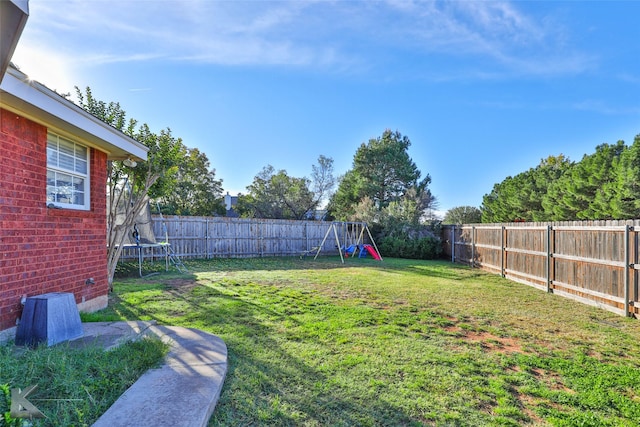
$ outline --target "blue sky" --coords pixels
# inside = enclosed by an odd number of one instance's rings
[[[349,170],[357,147],[388,128],[408,136],[412,143],[408,152],[424,175],[428,173],[441,211],[460,205],[479,206],[494,184],[538,164],[542,158],[563,153],[574,161],[593,151],[598,144],[623,140],[629,145],[640,131],[640,2],[555,1],[352,1],[74,0],[30,0],[30,17],[12,60],[25,74],[59,92],[74,92],[73,86],[91,87],[97,99],[119,102],[128,115],[158,131],[167,127],[188,146],[205,151],[226,192],[244,192],[257,173],[268,164],[297,177],[309,176],[319,154],[333,158],[337,176]]]

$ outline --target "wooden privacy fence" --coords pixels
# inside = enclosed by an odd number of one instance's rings
[[[603,221],[548,223],[477,224],[457,226],[443,226],[444,253],[454,262],[461,262],[497,273],[503,277],[588,304],[597,306],[622,315],[636,317],[640,311],[640,296],[638,286],[640,263],[639,256],[640,220],[630,221]]]
[[[181,258],[209,258],[226,257],[230,258],[245,257],[284,256],[301,255],[313,250],[310,256],[314,256],[331,226],[332,222],[262,219],[229,218],[223,217],[165,216],[161,219],[159,215],[152,215],[152,227],[157,241],[162,242],[167,238],[174,253]],[[357,232],[353,227],[357,227],[356,223],[336,223],[340,245],[345,246],[349,244]],[[164,259],[165,251],[164,247],[146,247],[141,250],[142,259]],[[332,231],[321,249],[322,254],[338,254],[336,239]],[[138,249],[128,248],[123,251],[122,259],[139,258]]]

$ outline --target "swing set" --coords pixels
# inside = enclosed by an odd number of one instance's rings
[[[382,261],[382,258],[368,227],[366,222],[332,222],[327,230],[321,244],[317,248],[314,258],[315,261],[332,231],[336,242],[336,246],[339,252],[342,263],[344,263],[345,258],[352,257],[364,258],[369,254],[373,259]],[[371,244],[364,243],[365,231]],[[343,238],[341,243],[340,236]]]

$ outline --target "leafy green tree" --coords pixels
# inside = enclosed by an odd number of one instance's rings
[[[210,163],[205,153],[193,147],[193,149],[186,149],[186,154],[179,164],[174,188],[158,199],[162,212],[166,214],[183,215],[206,216],[225,213],[225,208],[222,197],[222,181],[215,178],[215,169],[210,169]]]
[[[432,211],[438,207],[438,202],[435,196],[431,192],[428,186],[431,182],[431,177],[428,175],[415,185],[408,188],[403,196],[397,201],[412,201],[415,210],[413,213],[412,223],[417,225],[418,223],[435,220]]]
[[[238,209],[242,216],[246,216],[262,218],[289,219],[303,219],[313,204],[313,195],[309,188],[309,179],[290,177],[285,170],[281,170],[276,173],[274,167],[268,164],[259,174],[255,176],[253,182],[247,187],[248,197],[240,196],[238,203]]]
[[[423,212],[435,203],[435,199],[428,189],[431,179],[428,174],[420,181],[421,173],[409,155],[407,151],[411,144],[410,139],[396,131],[385,130],[381,137],[370,139],[367,144],[362,143],[355,153],[353,160],[353,167],[341,179],[337,190],[330,202],[330,209],[333,216],[341,220],[347,220],[355,214],[356,206],[366,197],[372,200],[378,210],[382,210],[392,202],[397,202],[406,197],[414,200],[418,219]]]
[[[96,99],[88,86],[83,92],[76,86],[77,104],[89,113],[146,146],[149,150],[147,160],[133,165],[123,161],[109,161],[108,166],[108,178],[107,187],[108,201],[107,224],[107,250],[108,282],[111,290],[113,285],[113,278],[117,264],[123,249],[122,245],[135,222],[136,218],[147,205],[149,198],[161,197],[174,186],[180,160],[184,153],[185,148],[181,140],[174,137],[169,129],[163,130],[158,134],[151,132],[146,123],[137,127],[137,121],[131,119],[127,120],[125,111],[115,102],[107,103]]]
[[[615,195],[612,202],[613,219],[629,219],[640,218],[640,134],[634,138],[634,143],[622,153],[616,174]]]
[[[507,194],[510,193],[509,188],[513,186],[514,177],[508,176],[502,182],[494,184],[494,185],[490,193],[484,195],[481,209],[482,213],[482,222],[487,223],[507,221],[514,220],[507,201],[508,199]]]
[[[533,168],[513,177],[509,176],[500,183],[495,184],[491,192],[483,197],[482,214],[482,222],[507,222],[523,220],[524,221],[533,221],[533,212],[537,207],[534,202],[535,198],[530,192],[534,185],[533,176]]]
[[[445,214],[443,221],[444,224],[469,224],[480,223],[482,219],[482,212],[479,208],[471,206],[458,206],[448,210]]]
[[[348,171],[338,179],[339,183],[337,190],[330,199],[329,204],[329,210],[331,217],[343,221],[349,220],[355,216],[359,215],[357,208],[359,203],[367,197],[378,210],[380,209],[379,202],[374,200],[372,196],[365,194],[364,188],[366,180],[353,169]]]
[[[625,219],[640,218],[640,135],[636,135],[632,146],[626,146],[623,140],[613,144],[602,144],[597,146],[594,153],[585,156],[577,163],[571,162],[562,155],[545,159],[536,167],[494,185],[492,191],[483,197],[482,216],[483,222],[503,222],[521,219],[528,221],[547,221]]]
[[[324,156],[319,156],[318,165],[312,165],[312,180],[305,177],[299,178],[289,176],[285,170],[280,170],[276,172],[273,166],[269,165],[256,175],[252,183],[247,188],[249,194],[239,196],[237,209],[241,216],[248,217],[283,219],[301,219],[312,218],[316,210],[322,201],[333,188],[335,181],[333,174],[333,160]]]
[[[543,198],[543,206],[546,211],[551,213],[551,219],[559,221],[595,219],[612,219],[615,215],[613,207],[615,202],[617,183],[616,179],[620,158],[627,148],[622,140],[614,145],[602,144],[597,147],[595,153],[583,156],[582,160],[574,164],[561,176],[548,187],[548,192]]]
[[[330,200],[329,207],[331,217],[344,221],[362,221],[368,223],[373,234],[390,256],[399,256],[415,258],[432,258],[438,255],[439,239],[426,221],[427,213],[436,206],[436,200],[429,189],[431,179],[428,174],[420,180],[421,173],[407,152],[411,144],[409,138],[396,131],[385,130],[381,137],[370,139],[367,144],[363,143],[357,150],[353,159],[353,167],[342,176],[337,191]]]
[[[369,224],[381,224],[381,212],[376,206],[372,199],[366,196],[354,207],[354,213],[349,217],[349,221],[356,222],[365,222]]]
[[[387,206],[391,202],[400,198],[410,186],[415,186],[421,174],[416,165],[409,156],[407,151],[411,143],[408,137],[402,135],[396,131],[385,130],[381,137],[370,140],[368,144],[362,144],[354,156],[354,168],[364,179],[364,190],[366,195],[373,196],[373,199],[379,201],[381,207]]]
[[[387,206],[380,211],[380,222],[384,231],[383,235],[395,235],[402,234],[407,231],[419,227],[419,219],[416,214],[417,209],[415,200],[408,198],[403,198],[397,201],[393,201]]]
[[[525,196],[528,192],[529,211],[531,214],[530,221],[548,221],[552,220],[552,215],[543,207],[543,199],[551,185],[568,172],[574,163],[562,154],[555,156],[550,156],[542,160],[540,164],[532,170],[531,181],[531,185],[524,188]]]
[[[568,158],[560,156],[550,156],[542,161],[536,168],[532,168],[513,177],[508,177],[500,183],[495,184],[491,192],[483,197],[482,214],[482,222],[508,222],[521,220],[526,221],[549,221],[552,217],[551,213],[545,210],[542,204],[543,198],[546,194],[549,186],[563,175],[572,165]]]

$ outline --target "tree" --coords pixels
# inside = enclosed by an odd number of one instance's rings
[[[373,199],[379,201],[381,208],[387,205],[392,201],[397,200],[404,195],[406,189],[415,184],[420,176],[420,172],[407,153],[410,143],[409,139],[396,131],[385,130],[382,137],[370,140],[368,144],[362,144],[354,156],[354,168],[364,179],[364,190],[367,195],[373,196]]]
[[[330,200],[329,206],[330,216],[342,221],[360,221],[367,222],[375,238],[390,256],[418,258],[433,258],[439,254],[439,239],[427,217],[436,204],[435,198],[429,189],[431,178],[428,174],[421,180],[421,172],[407,153],[411,143],[409,138],[396,131],[385,130],[381,137],[370,139],[366,144],[362,143],[354,155],[352,168],[341,177],[337,191]]]
[[[431,179],[428,174],[420,181],[421,172],[409,156],[407,151],[411,143],[408,137],[401,135],[398,131],[394,132],[387,129],[383,133],[381,137],[370,139],[367,144],[363,143],[357,150],[354,156],[352,169],[342,176],[337,190],[330,202],[330,207],[333,217],[342,220],[347,220],[355,214],[356,206],[366,197],[372,200],[377,209],[381,210],[393,202],[397,202],[406,197],[413,199],[418,217],[427,209],[435,203],[435,199],[428,189]]]
[[[335,186],[336,181],[333,168],[333,159],[320,154],[317,165],[312,165],[312,191],[314,192],[314,196],[319,205],[329,197]]]
[[[494,185],[492,191],[483,197],[482,216],[483,222],[503,222],[521,219],[528,221],[547,221],[633,219],[640,217],[640,135],[636,135],[632,146],[626,146],[623,140],[613,144],[602,144],[596,147],[595,153],[584,155],[580,162],[575,163],[561,155],[546,158],[536,167]]]
[[[447,211],[443,220],[443,224],[469,224],[480,223],[482,219],[482,212],[479,208],[471,206],[458,206],[453,208],[452,208]]]
[[[552,220],[552,214],[543,205],[543,198],[547,193],[550,186],[557,181],[570,170],[574,163],[562,154],[556,156],[549,156],[545,159],[541,160],[541,163],[535,168],[530,171],[530,185],[523,188],[524,196],[529,203],[528,207],[530,215],[530,221],[548,221]]]
[[[552,218],[552,214],[544,209],[542,202],[550,185],[557,180],[571,167],[572,163],[562,155],[556,156],[550,156],[546,159],[542,159],[540,163],[536,168],[532,168],[513,177],[508,177],[500,183],[495,184],[491,192],[483,197],[482,214],[482,222],[508,222],[520,220],[529,221],[547,221]]]
[[[109,288],[113,289],[113,278],[118,261],[122,252],[124,242],[135,222],[136,218],[147,205],[149,197],[162,197],[174,184],[174,180],[178,169],[177,165],[184,152],[184,146],[180,140],[173,137],[169,128],[157,134],[153,133],[146,124],[137,127],[137,121],[126,118],[126,114],[119,104],[114,102],[108,103],[95,99],[89,87],[86,88],[84,93],[76,86],[77,102],[79,106],[94,116],[143,144],[149,149],[147,160],[138,162],[134,165],[124,161],[108,161],[107,193],[108,197],[107,226],[107,263]]]
[[[238,210],[242,215],[260,218],[289,219],[303,219],[313,203],[313,196],[309,188],[309,181],[305,178],[290,177],[285,170],[281,170],[276,173],[272,165],[268,165],[259,173],[255,176],[253,182],[247,187],[248,195],[239,197]]]
[[[345,221],[358,214],[357,209],[358,204],[367,197],[378,210],[380,209],[378,201],[374,201],[373,197],[365,194],[364,187],[365,183],[363,177],[359,175],[354,169],[348,171],[339,178],[339,183],[338,188],[329,201],[329,211],[331,216],[339,220]]]
[[[243,216],[280,219],[304,219],[312,217],[321,202],[332,189],[335,182],[333,175],[333,160],[321,155],[318,160],[318,165],[312,165],[312,180],[305,177],[299,178],[289,176],[285,170],[279,170],[277,173],[272,165],[265,166],[262,171],[255,176],[253,182],[247,188],[249,194],[240,196],[238,200],[237,210]]]
[[[431,177],[428,175],[415,185],[408,188],[402,198],[397,201],[401,201],[404,200],[413,202],[414,209],[412,221],[413,224],[417,224],[421,222],[432,221],[434,218],[432,211],[438,207],[438,202],[435,196],[431,192],[428,186],[431,182]]]
[[[194,147],[193,149],[186,149],[186,154],[180,162],[179,161],[175,187],[157,199],[164,214],[183,215],[209,216],[215,214],[225,214],[225,209],[222,197],[222,181],[215,178],[215,169],[210,169],[210,164],[206,154]]]
[[[381,211],[377,208],[372,199],[366,196],[355,206],[354,213],[349,217],[349,221],[354,222],[365,222],[369,224],[381,224]]]
[[[625,219],[640,218],[640,133],[634,139],[633,143],[620,157],[620,161],[616,172],[615,195],[612,201],[613,219]]]
[[[616,177],[620,158],[627,149],[623,141],[618,141],[616,145],[602,144],[596,147],[595,153],[583,156],[582,160],[574,164],[561,176],[548,187],[547,193],[542,202],[544,209],[552,214],[550,219],[560,221],[594,219],[612,219],[615,215],[613,206],[616,195]]]

